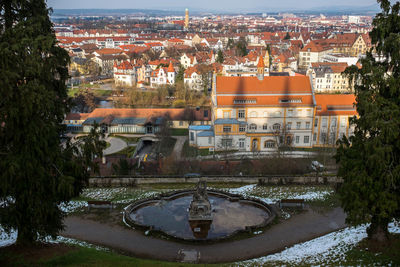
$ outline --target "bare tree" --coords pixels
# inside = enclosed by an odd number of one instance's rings
[[[293,140],[293,135],[290,130],[292,129],[287,125],[282,125],[277,123],[272,126],[271,127],[272,132],[273,131],[276,142],[277,148],[278,157],[283,156],[284,158],[285,154],[285,150],[286,152],[292,148]]]

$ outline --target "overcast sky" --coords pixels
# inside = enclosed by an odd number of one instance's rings
[[[304,10],[322,7],[362,7],[374,5],[376,4],[376,0],[278,0],[205,0],[152,0],[148,1],[144,0],[47,0],[48,6],[57,9],[142,9],[160,9],[177,10],[186,8],[198,10],[210,10],[223,11],[234,10],[238,11],[253,10],[257,10],[261,11],[283,9],[300,9]]]

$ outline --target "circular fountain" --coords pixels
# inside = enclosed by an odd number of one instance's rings
[[[260,228],[264,227],[274,219],[275,213],[269,205],[257,199],[244,198],[243,196],[216,190],[208,190],[204,181],[200,181],[194,190],[184,190],[171,192],[159,195],[153,198],[136,201],[125,208],[124,215],[125,222],[132,227],[155,231],[160,231],[169,236],[179,239],[196,241],[197,240],[218,240],[230,237],[242,231],[248,232]]]

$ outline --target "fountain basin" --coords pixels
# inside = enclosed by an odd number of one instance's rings
[[[189,220],[189,208],[195,190],[183,190],[162,194],[153,198],[136,201],[125,208],[124,215],[125,221],[132,227],[158,231],[174,238],[193,241],[206,240],[219,240],[228,238],[242,231],[250,231],[264,227],[270,223],[275,217],[275,213],[269,205],[257,199],[248,198],[238,195],[216,190],[207,190],[208,198],[211,204],[212,210],[212,220]]]

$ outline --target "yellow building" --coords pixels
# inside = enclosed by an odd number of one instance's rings
[[[283,145],[298,147],[312,147],[312,127],[315,103],[309,78],[305,76],[272,76],[264,77],[262,58],[259,62],[259,68],[257,77],[228,77],[220,76],[216,77],[212,94],[212,118],[215,135],[215,150],[221,150],[228,149],[246,151],[272,151]]]

